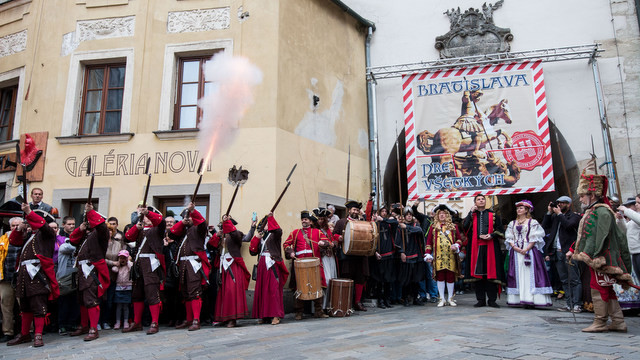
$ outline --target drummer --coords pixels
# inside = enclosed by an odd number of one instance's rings
[[[311,226],[317,219],[307,210],[301,211],[301,228],[292,231],[283,245],[285,252],[285,258],[294,260],[314,257],[320,259],[321,255],[320,248],[330,246],[328,238],[318,229]],[[322,310],[323,300],[322,292],[317,299],[312,300],[315,305],[315,312],[314,316],[317,318],[329,318]],[[294,302],[295,320],[301,320],[303,315],[304,305],[303,300],[296,298]],[[295,294],[296,284],[296,276],[295,269],[292,263],[290,287]],[[324,290],[327,286],[325,278],[323,266],[321,261],[319,270],[321,278],[321,285]]]
[[[340,248],[338,254],[340,262],[340,274],[342,278],[346,278],[354,280],[355,287],[354,306],[355,310],[362,311],[367,311],[362,302],[362,295],[366,281],[369,275],[368,257],[364,256],[345,255]],[[362,204],[356,201],[348,201],[345,205],[348,211],[348,217],[341,219],[336,223],[333,234],[335,239],[342,245],[343,241],[344,231],[349,221],[359,221],[360,211]]]
[[[335,254],[336,248],[338,244],[337,241],[327,241],[327,246],[321,246],[320,249],[322,257],[321,260],[324,272],[325,279],[327,286],[325,293],[323,305],[323,309],[327,312],[330,305],[329,302],[331,296],[330,293],[330,283],[331,279],[337,278],[338,274],[337,263]],[[312,226],[319,229],[327,239],[332,240],[333,238],[333,233],[329,226],[329,219],[332,214],[330,211],[324,208],[313,208],[313,213],[317,220]]]

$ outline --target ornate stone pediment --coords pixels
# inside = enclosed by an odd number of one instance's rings
[[[25,50],[27,42],[27,29],[19,32],[0,37],[0,57],[11,55]]]
[[[76,31],[63,35],[63,39],[61,52],[61,56],[66,56],[75,50],[81,42],[93,40],[113,38],[124,37],[133,37],[135,29],[135,16],[128,16],[124,17],[106,18],[100,19],[76,21]]]
[[[500,0],[493,4],[484,3],[481,10],[470,8],[463,13],[461,12],[460,8],[447,10],[444,14],[449,17],[451,26],[449,32],[436,38],[435,48],[440,51],[440,58],[450,58],[486,54],[508,52],[510,49],[510,42],[513,38],[509,28],[501,28],[495,25],[493,19],[493,12],[502,6],[504,0]]]
[[[202,9],[185,11],[169,12],[167,22],[167,33],[176,33],[195,32],[217,30],[230,28],[230,7],[223,7],[221,8]]]

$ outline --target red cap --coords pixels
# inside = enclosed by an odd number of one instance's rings
[[[97,211],[93,210],[92,210],[87,213],[87,219],[91,228],[94,228],[104,222],[105,220]]]
[[[236,229],[236,228],[231,221],[232,220],[227,220],[223,222],[222,227],[223,233],[228,234],[226,233],[230,233],[237,230]]]
[[[197,226],[205,222],[205,220],[201,214],[195,209],[190,213],[190,216],[192,220],[194,225]]]
[[[268,231],[272,231],[278,229],[280,229],[279,225],[273,216],[269,216],[267,219],[267,229]]]

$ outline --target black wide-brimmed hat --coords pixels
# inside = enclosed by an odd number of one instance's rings
[[[316,208],[312,210],[312,211],[316,218],[323,217],[329,217],[332,215],[330,211],[324,208],[320,207],[321,208]]]
[[[32,211],[34,212],[43,218],[47,224],[52,223],[50,222],[55,222],[55,220],[54,216],[53,216],[47,212],[41,209],[37,209]]]
[[[345,203],[345,207],[348,209],[355,207],[359,209],[363,208],[361,203],[354,200],[350,200]]]
[[[301,210],[301,219],[307,218],[311,220],[312,221],[317,221],[317,219],[312,213],[307,210],[303,210],[302,212]]]
[[[452,216],[453,216],[458,213],[457,212],[449,207],[447,204],[440,204],[434,208],[433,212],[435,213],[441,210],[448,211],[451,215]]]

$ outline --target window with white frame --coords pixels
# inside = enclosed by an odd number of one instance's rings
[[[87,66],[85,70],[85,77],[83,93],[83,101],[81,117],[80,121],[79,134],[100,134],[119,133],[122,114],[122,110],[126,64],[105,64],[99,65]]]
[[[24,67],[0,73],[0,142],[17,139],[19,131],[19,123],[23,98]]]
[[[62,138],[87,135],[101,135],[110,136],[128,133],[130,129],[133,80],[133,49],[110,49],[71,54],[70,68],[68,78],[68,83],[62,122],[61,133]],[[114,140],[104,140],[108,142]]]
[[[204,63],[217,52],[232,52],[233,40],[214,40],[193,43],[171,44],[165,45],[165,62],[163,68],[163,73],[158,128],[156,135],[162,139],[160,133],[175,130],[196,130],[201,116],[201,111],[197,106],[197,101],[211,90],[215,85],[204,80]]]

